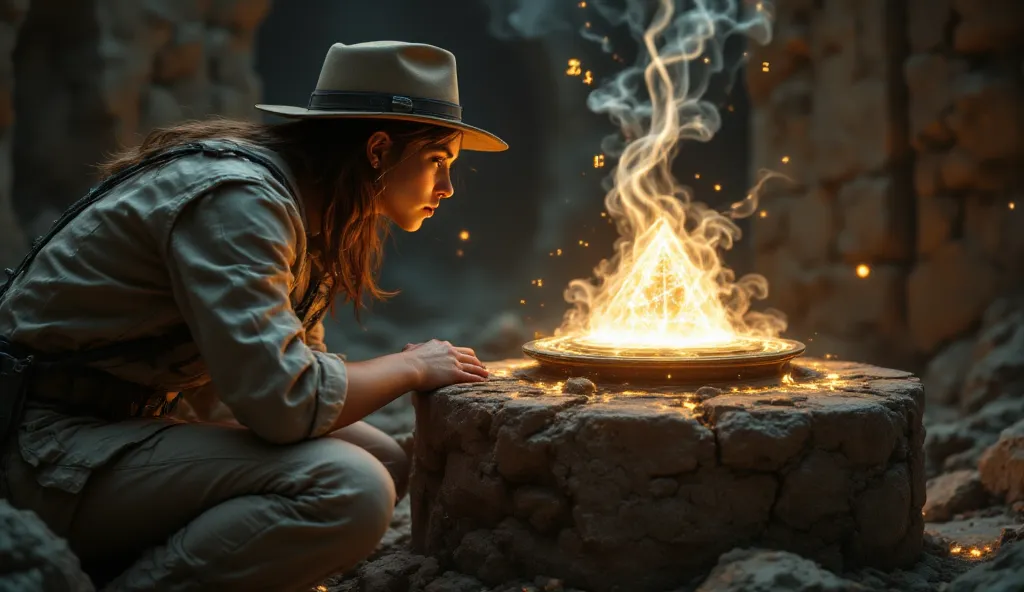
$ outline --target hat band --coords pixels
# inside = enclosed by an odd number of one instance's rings
[[[437,117],[462,122],[462,107],[457,104],[439,100],[370,92],[338,91],[318,91],[313,92],[309,100],[307,109],[317,111],[340,111],[377,113],[390,112]]]

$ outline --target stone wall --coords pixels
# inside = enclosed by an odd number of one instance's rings
[[[134,144],[154,128],[187,119],[216,114],[240,118],[252,117],[261,88],[253,66],[253,43],[256,30],[269,8],[270,0],[82,0],[71,3],[60,0],[6,0],[0,1],[0,90],[0,225],[0,258],[9,266],[23,250],[24,238],[6,230],[20,225],[30,237],[43,233],[60,212],[95,183],[93,165],[120,147]],[[16,116],[16,132],[9,132]]]
[[[1016,287],[1024,259],[1024,218],[1021,174],[1024,157],[1024,50],[1024,5],[1017,0],[777,0],[776,37],[768,47],[752,48],[747,77],[752,103],[753,166],[785,172],[795,183],[777,185],[753,225],[756,266],[771,281],[772,303],[790,315],[791,336],[807,341],[810,352],[913,368],[976,331],[985,310],[998,294]]]

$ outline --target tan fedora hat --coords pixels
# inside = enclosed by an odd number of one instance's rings
[[[462,130],[464,134],[462,149],[493,152],[507,150],[507,144],[495,135],[463,122],[458,87],[455,56],[446,50],[431,45],[390,41],[377,41],[347,45],[337,42],[328,51],[316,87],[306,107],[278,105],[255,105],[259,110],[291,118],[368,118],[416,121]]]

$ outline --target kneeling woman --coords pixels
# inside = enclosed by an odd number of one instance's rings
[[[324,350],[322,317],[336,296],[359,305],[363,296],[386,297],[374,282],[387,222],[413,232],[453,193],[449,170],[461,150],[505,150],[502,140],[461,122],[454,56],[430,45],[377,42],[331,47],[308,107],[260,106],[296,120],[272,126],[215,120],[164,129],[105,165],[106,180],[70,209],[14,272],[0,298],[0,435],[4,444],[0,494],[16,507],[32,510],[69,543],[86,567],[118,565],[108,585],[115,590],[296,590],[363,560],[376,547],[406,486],[409,463],[395,441],[359,420],[404,393],[487,379],[487,372],[472,350],[435,340],[369,361],[350,363]],[[233,413],[233,423],[183,421],[170,416],[179,399],[217,397]]]

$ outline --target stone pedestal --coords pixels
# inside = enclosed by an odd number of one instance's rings
[[[418,398],[412,492],[414,549],[492,584],[523,576],[547,575],[592,592],[666,590],[713,566],[720,554],[740,545],[790,550],[835,569],[866,565],[888,568],[914,563],[922,546],[924,487],[921,414],[923,391],[917,379],[904,372],[853,363],[805,359],[794,363],[790,375],[780,383],[754,386],[595,385],[546,381],[532,363],[521,360],[490,364],[494,376],[488,383],[452,386]]]

